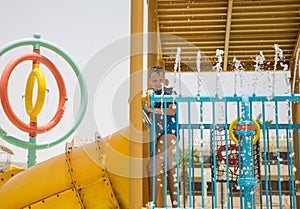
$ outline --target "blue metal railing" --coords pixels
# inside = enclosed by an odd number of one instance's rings
[[[159,96],[152,93],[150,97],[150,102],[153,109],[156,102],[162,102],[165,108],[168,102],[175,102],[177,110],[176,143],[176,178],[175,183],[181,185],[176,187],[176,199],[179,208],[257,208],[272,208],[274,207],[296,209],[296,200],[295,181],[300,180],[299,173],[295,176],[295,168],[299,168],[299,164],[294,166],[294,158],[299,156],[299,150],[293,148],[293,140],[298,145],[298,132],[300,124],[293,124],[291,120],[291,103],[300,101],[300,95],[284,95],[271,97],[254,95],[248,96],[224,96],[220,98],[216,96],[171,96],[167,95]],[[252,143],[253,131],[247,129],[236,131],[238,141],[238,168],[231,169],[234,165],[230,165],[228,156],[234,154],[228,148],[233,145],[228,133],[229,125],[234,118],[241,118],[237,124],[241,126],[251,125],[251,120],[255,114],[261,114],[261,122],[259,126],[262,131],[258,144],[262,145],[263,149],[258,148],[259,155],[255,150]],[[172,206],[168,200],[167,175],[167,151],[164,155],[163,176],[163,201],[162,205],[152,205],[152,208],[167,208]],[[221,143],[225,145],[225,162],[220,162],[217,155]],[[155,125],[151,125],[151,140],[156,143]],[[155,160],[156,150],[154,145],[152,150],[154,154],[153,165],[153,174],[155,174],[157,165]],[[166,136],[167,116],[164,107],[164,133]],[[155,202],[155,186],[153,182],[152,191],[152,201]],[[214,133],[224,129],[224,134],[221,138]],[[238,177],[238,182],[230,178],[234,172]],[[167,150],[167,137],[164,136],[164,150]],[[222,106],[221,116],[217,114],[218,105]],[[207,155],[207,150],[211,150],[209,160],[205,159]],[[287,159],[283,160],[281,154],[286,153]],[[274,160],[271,155],[272,151],[277,154]],[[152,181],[157,182],[157,176],[153,175]],[[154,112],[152,124],[156,124]],[[289,171],[284,175],[283,167]],[[274,173],[276,177],[277,186],[274,182]],[[200,152],[195,159],[196,150]],[[226,184],[224,193],[222,184]],[[225,166],[221,173],[220,166]],[[196,139],[200,139],[198,143],[194,143]],[[211,172],[211,178],[207,173]],[[268,121],[271,116],[272,122]],[[197,106],[193,110],[192,106]],[[255,176],[256,171],[259,175]],[[273,139],[275,143],[275,151],[274,146]]]

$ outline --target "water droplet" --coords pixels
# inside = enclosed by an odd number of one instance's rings
[[[274,98],[272,97],[274,96],[270,95],[268,97],[267,95],[267,100],[270,101]]]

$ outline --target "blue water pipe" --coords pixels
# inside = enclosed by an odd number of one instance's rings
[[[241,120],[237,122],[236,127],[236,132],[239,138],[242,143],[242,153],[241,155],[242,159],[241,166],[242,174],[238,180],[238,185],[239,183],[240,189],[244,189],[244,208],[253,208],[253,198],[255,195],[255,188],[258,183],[254,177],[254,173],[252,169],[251,169],[253,162],[251,149],[253,144],[252,143],[255,134],[255,125],[250,118],[249,105],[249,96],[242,96],[242,115]],[[254,128],[249,129],[249,127],[254,127]]]

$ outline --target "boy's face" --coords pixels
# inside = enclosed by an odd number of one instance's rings
[[[150,75],[149,81],[149,85],[153,88],[154,91],[161,90],[162,86],[161,84],[165,82],[165,77],[163,72],[158,72],[160,73],[154,72]]]

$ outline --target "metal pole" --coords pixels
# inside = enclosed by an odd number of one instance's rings
[[[157,0],[148,0],[148,61],[148,68],[149,68],[158,64],[158,59],[157,61],[158,55],[158,49],[157,30],[158,29],[157,26],[158,19],[157,12]]]
[[[230,37],[231,25],[232,12],[233,4],[233,0],[228,0],[227,18],[226,25],[225,43],[224,48],[224,55],[223,70],[226,71],[227,71],[228,60],[229,46]]]
[[[242,117],[241,121],[238,122],[236,126],[237,133],[239,138],[242,138],[242,167],[243,173],[242,171],[242,176],[239,178],[238,183],[239,184],[241,189],[243,188],[244,190],[244,209],[249,208],[247,209],[253,208],[253,198],[255,194],[255,188],[257,185],[257,181],[254,177],[254,175],[251,168],[251,163],[253,163],[251,159],[252,155],[251,152],[251,147],[254,145],[252,144],[254,133],[255,135],[255,124],[250,120],[249,115],[249,100],[248,96],[243,96],[242,99]]]
[[[29,168],[35,165],[36,163],[36,148],[30,148],[29,147],[28,152],[27,167]],[[29,137],[29,142],[33,144],[36,144],[36,137]]]
[[[296,201],[296,208],[300,208],[300,194],[299,196],[300,188],[300,182],[299,184],[300,178],[300,170],[299,172],[300,166],[300,157],[299,159],[300,154],[299,152],[300,148],[300,144],[299,139],[297,136],[299,136],[300,132],[299,129],[296,129],[293,134],[293,149],[295,153],[294,161],[294,165],[296,170],[295,175],[295,180],[299,180],[297,181],[295,181]],[[292,120],[294,124],[299,124],[300,122],[300,112],[299,114],[300,107],[300,103],[296,102],[295,101],[292,105],[292,116],[293,120]],[[295,90],[295,92],[299,93],[299,84],[297,84]]]
[[[130,209],[140,209],[143,204],[143,163],[142,159],[143,155],[143,136],[142,131],[143,127],[142,120],[142,103],[141,99],[142,93],[142,80],[143,58],[143,19],[144,1],[140,0],[131,0],[131,28],[130,51],[131,55],[130,60],[130,139],[129,150],[130,156],[129,160],[130,172],[129,178],[130,178],[129,186],[129,190],[130,194],[129,197]]]
[[[300,208],[300,195],[296,194],[300,192],[300,182],[299,184],[300,178],[300,171],[299,173],[300,165],[300,160],[299,158],[300,154],[299,152],[300,148],[300,144],[298,141],[299,139],[295,136],[299,136],[300,132],[297,128],[293,133],[293,147],[295,154],[294,161],[294,165],[296,169],[295,176],[295,180],[298,180],[298,185],[297,183],[295,184],[296,198],[296,208]],[[292,121],[295,125],[300,123],[300,116],[299,111],[300,113],[300,103],[298,102],[293,102],[292,105]],[[292,91],[294,86],[294,92],[291,93],[298,94],[299,94],[300,90],[299,85],[299,73],[297,71],[290,70],[291,72],[291,80],[296,82],[294,84],[292,81],[291,85]],[[298,63],[298,60],[295,59],[298,47],[296,47],[294,52],[292,61],[290,69],[294,69]],[[298,71],[299,72],[299,69],[300,66],[298,66]],[[297,42],[297,46],[299,45]]]

